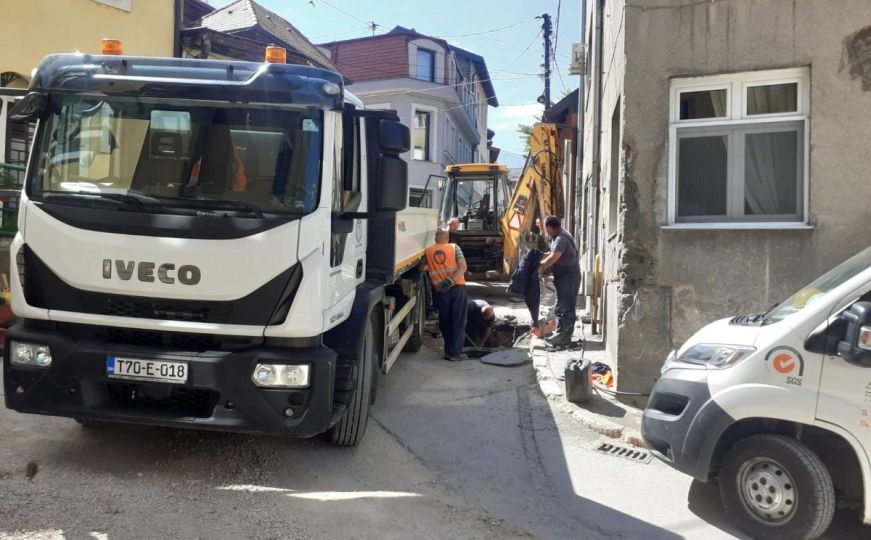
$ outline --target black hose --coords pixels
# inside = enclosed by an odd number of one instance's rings
[[[593,385],[598,391],[604,392],[608,394],[617,396],[619,395],[623,396],[642,397],[649,397],[651,394],[643,393],[625,392],[621,391],[613,390],[607,388],[599,384],[594,382]]]

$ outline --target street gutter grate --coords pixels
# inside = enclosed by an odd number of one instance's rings
[[[609,443],[607,442],[602,442],[596,450],[605,454],[617,457],[622,457],[637,462],[647,464],[652,461],[652,455],[646,451],[633,447]]]

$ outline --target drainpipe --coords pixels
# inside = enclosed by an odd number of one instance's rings
[[[601,153],[602,96],[603,58],[603,21],[605,0],[593,0],[596,1],[593,16],[595,27],[593,37],[595,55],[593,61],[594,85],[592,89],[593,117],[592,133],[591,180],[592,216],[590,260],[590,268],[594,276],[600,268],[597,262],[600,258],[599,251],[599,243],[601,231],[600,221],[600,207],[601,191],[600,187]],[[601,281],[594,278],[593,283],[594,288],[591,315],[591,329],[593,334],[599,334],[601,326],[598,316],[602,296]]]
[[[575,153],[575,190],[580,186],[581,192],[581,203],[584,199],[583,192],[585,188],[583,174],[583,152],[585,121],[584,109],[585,99],[585,79],[588,75],[584,74],[579,78],[578,107],[578,126]],[[581,0],[581,11],[583,19],[581,26],[581,44],[586,44],[586,0]],[[581,213],[576,216],[580,219],[582,224],[586,219],[582,203],[578,207]],[[578,233],[578,222],[573,215],[574,227],[572,234]],[[575,208],[575,201],[571,201],[571,207]],[[573,195],[577,200],[577,194]],[[580,238],[576,234],[576,239]]]
[[[603,14],[605,0],[596,0],[593,17],[595,25],[593,38],[595,55],[593,62],[594,85],[592,98],[593,104],[592,149],[592,168],[591,189],[595,198],[592,205],[593,215],[593,232],[591,240],[591,253],[593,257],[598,254],[599,244],[600,226],[599,221],[600,205],[601,133],[602,111],[602,85],[603,53],[602,49],[603,41]]]

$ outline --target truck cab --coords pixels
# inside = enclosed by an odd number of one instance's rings
[[[827,530],[836,507],[853,506],[862,510],[864,523],[871,523],[871,319],[871,250],[866,248],[765,313],[742,315],[714,322],[700,330],[666,360],[645,411],[642,428],[645,443],[654,455],[677,469],[704,482],[718,481],[725,510],[737,525],[754,538],[817,538]]]
[[[414,267],[432,235],[436,218],[401,217],[407,198],[407,165],[398,156],[409,149],[409,133],[392,111],[363,111],[362,103],[346,91],[340,74],[317,68],[284,64],[58,53],[45,58],[36,70],[28,93],[12,113],[39,122],[19,210],[19,232],[11,245],[12,308],[20,322],[7,333],[4,372],[6,406],[21,412],[74,417],[84,423],[108,421],[301,436],[328,432],[334,444],[356,445],[364,433],[378,370],[385,372],[402,347],[418,346],[422,323],[418,300],[422,286]]]

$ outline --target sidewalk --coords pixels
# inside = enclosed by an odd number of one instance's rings
[[[593,336],[588,325],[584,325],[583,331],[586,338],[586,346],[583,350],[550,351],[546,350],[544,341],[534,338],[530,344],[530,352],[539,386],[543,394],[555,404],[556,408],[578,420],[587,428],[600,434],[612,438],[637,446],[643,446],[640,430],[642,411],[617,401],[614,397],[594,387],[589,403],[577,404],[567,401],[565,395],[565,367],[572,360],[583,357],[594,363],[598,361],[607,363],[604,345],[599,336]]]
[[[637,446],[643,446],[640,434],[642,411],[618,401],[612,396],[594,387],[590,402],[583,404],[575,404],[566,400],[564,371],[568,362],[582,356],[592,363],[599,361],[607,363],[604,345],[601,336],[594,336],[589,325],[582,325],[579,320],[575,333],[575,339],[587,338],[585,350],[547,351],[543,340],[532,338],[528,345],[537,381],[542,392],[559,410],[582,423],[585,427],[602,435]],[[504,284],[476,284],[474,286],[476,296],[486,298],[493,303],[497,318],[514,317],[518,325],[527,325],[532,322],[529,313],[523,302],[510,300],[504,293]],[[554,292],[546,287],[542,287],[541,310],[544,314],[554,303]]]

